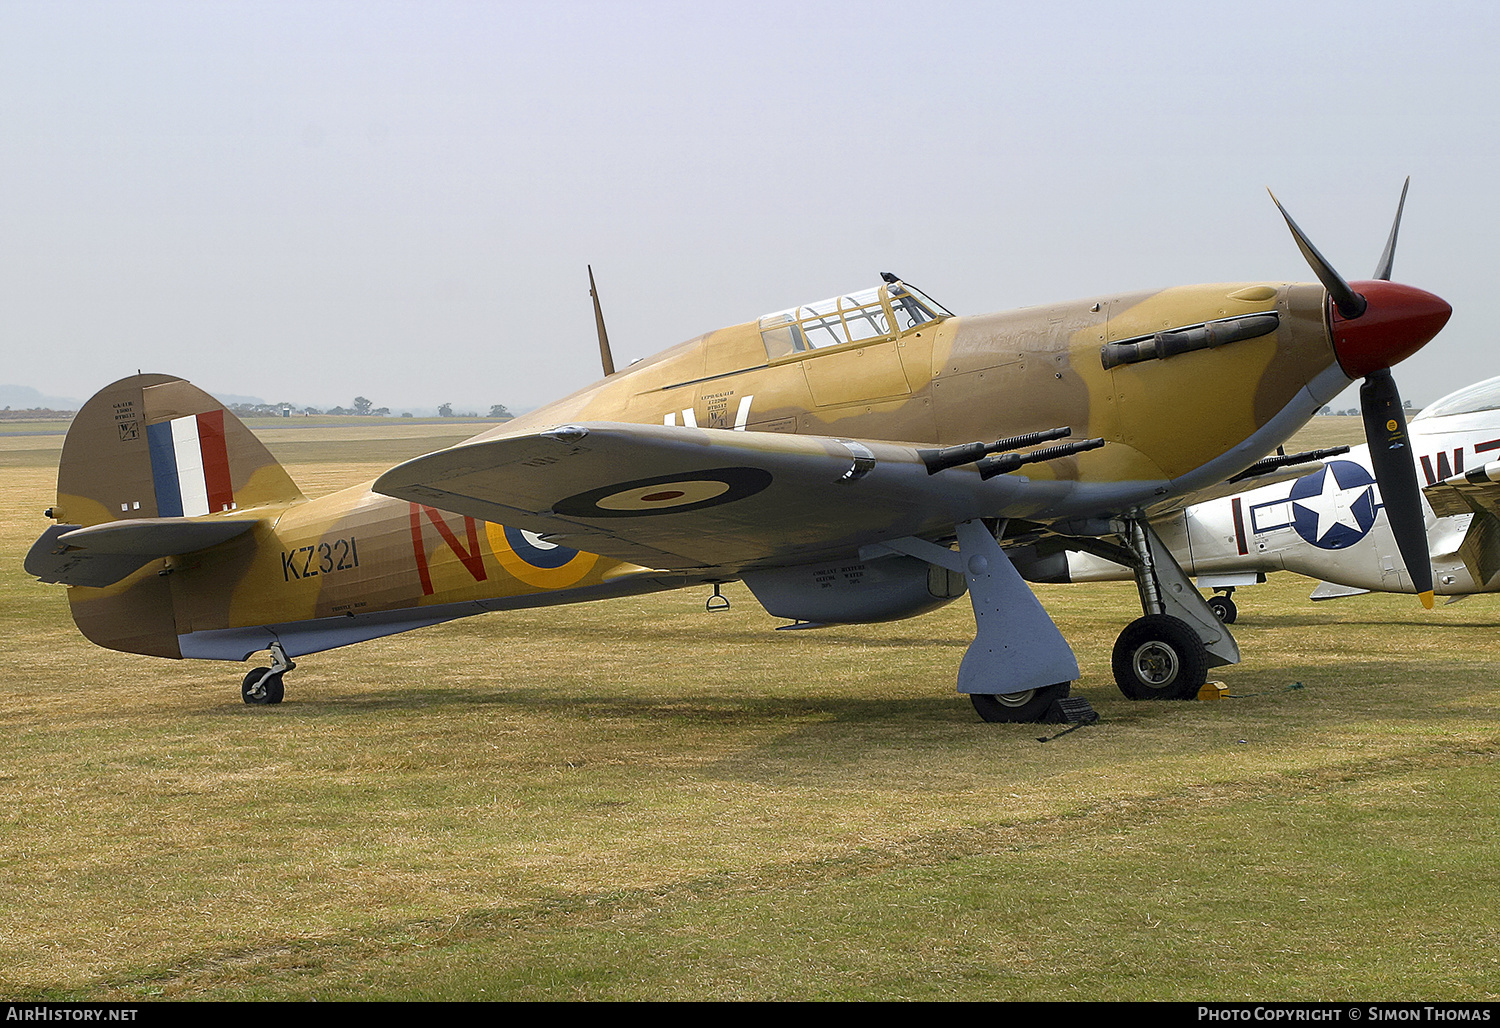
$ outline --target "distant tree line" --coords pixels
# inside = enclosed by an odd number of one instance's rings
[[[310,416],[314,415],[369,416],[383,417],[390,416],[392,412],[389,407],[374,407],[371,400],[363,396],[356,396],[351,407],[338,406],[327,410],[310,407],[297,407],[291,403],[231,403],[227,409],[243,416],[280,417],[295,413]],[[439,417],[479,417],[478,411],[456,412],[451,403],[444,403],[438,409]],[[514,415],[502,404],[494,404],[489,411],[489,417],[498,420],[510,420]]]
[[[1323,415],[1348,416],[1361,416],[1361,411],[1358,407],[1345,409],[1335,410],[1330,406],[1324,406],[1319,413]],[[1411,399],[1405,399],[1403,402],[1403,408],[1404,412],[1409,414],[1417,411]]]
[[[467,417],[472,418],[480,416],[474,411],[456,413],[451,403],[444,403],[437,410],[440,417]],[[490,409],[487,417],[498,420],[510,420],[514,415],[502,404],[494,404]]]
[[[55,410],[50,408],[30,408],[14,410],[7,405],[0,413],[0,420],[63,420],[70,419],[75,415],[76,411]]]
[[[352,408],[336,407],[323,413],[334,415],[377,416],[383,417],[391,414],[390,408],[384,407],[374,408],[371,400],[363,396],[357,396],[353,402]]]
[[[297,409],[290,403],[261,403],[257,404],[243,403],[234,403],[227,405],[228,409],[239,415],[275,417],[283,416],[283,412]]]

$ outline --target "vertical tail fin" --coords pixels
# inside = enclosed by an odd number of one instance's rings
[[[260,441],[218,401],[186,381],[172,376],[142,374],[115,382],[92,397],[77,414],[64,441],[59,470],[57,503],[50,513],[64,528],[98,526],[138,519],[189,518],[235,512],[241,517],[254,517],[255,508],[276,508],[305,499],[286,472]],[[172,581],[159,560],[151,560],[149,546],[176,535],[189,550],[202,547],[206,523],[186,522],[194,531],[152,525],[145,564],[119,581],[97,588],[79,584],[67,590],[74,621],[87,638],[110,649],[180,658],[177,609]],[[47,549],[55,527],[37,543]]]
[[[295,502],[304,498],[283,468],[250,431],[215,399],[183,379],[164,375],[136,375],[107,386],[86,403],[75,418],[65,440],[61,458],[55,518],[82,527],[131,518],[192,516]]]

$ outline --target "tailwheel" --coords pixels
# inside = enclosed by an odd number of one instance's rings
[[[1207,604],[1222,624],[1234,624],[1237,619],[1237,606],[1229,595],[1216,594],[1206,600]]]
[[[242,699],[246,704],[259,705],[276,704],[282,702],[284,695],[283,673],[267,668],[256,668],[246,675],[242,683]]]
[[[1055,700],[1066,698],[1069,694],[1071,681],[1015,693],[990,695],[974,693],[969,696],[976,711],[986,723],[1038,723],[1047,713]]]
[[[1112,668],[1117,685],[1126,697],[1132,699],[1194,699],[1207,678],[1208,654],[1203,642],[1187,623],[1171,615],[1151,614],[1139,618],[1124,629],[1117,640],[1113,653]]]
[[[280,704],[284,697],[283,675],[297,666],[288,656],[279,640],[270,646],[272,661],[271,667],[258,667],[246,674],[242,682],[242,698],[245,704],[260,705]]]

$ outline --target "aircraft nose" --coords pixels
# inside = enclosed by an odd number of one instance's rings
[[[1414,287],[1383,280],[1349,282],[1350,287],[1368,301],[1365,311],[1356,318],[1343,318],[1336,306],[1330,304],[1333,347],[1342,369],[1352,379],[1364,378],[1372,372],[1391,367],[1420,349],[1444,327],[1452,313],[1451,305],[1435,295]]]

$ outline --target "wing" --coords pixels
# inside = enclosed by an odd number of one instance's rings
[[[1441,518],[1474,512],[1500,516],[1500,461],[1492,461],[1480,468],[1458,474],[1426,487],[1423,492],[1435,514]]]
[[[929,474],[915,446],[788,434],[613,423],[588,423],[542,432],[467,443],[406,462],[383,474],[373,486],[377,492],[537,533],[572,547],[659,569],[741,568],[848,553],[863,545],[899,537],[951,535],[955,524],[981,516],[1006,516],[1027,506],[1027,479],[1003,474],[986,481],[970,467]]]
[[[1485,588],[1500,575],[1500,461],[1492,461],[1477,469],[1460,473],[1426,487],[1422,492],[1438,518],[1473,514],[1457,553],[1480,588]]]
[[[101,588],[121,580],[155,559],[192,552],[225,542],[253,528],[257,519],[139,518],[84,527],[68,524],[53,525],[34,543],[25,560],[24,569],[44,582]]]

